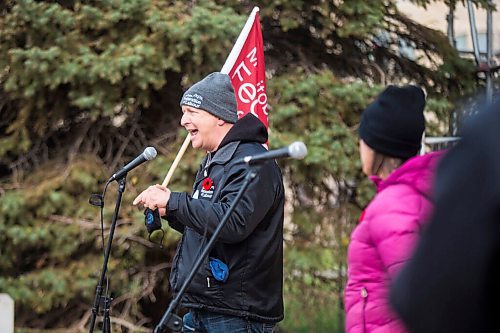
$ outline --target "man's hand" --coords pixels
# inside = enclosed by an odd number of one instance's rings
[[[147,208],[153,210],[157,208],[159,209],[160,216],[164,216],[166,214],[167,204],[170,197],[171,191],[167,188],[158,184],[154,185],[155,186],[150,186],[136,197],[133,202],[133,205],[142,205]]]

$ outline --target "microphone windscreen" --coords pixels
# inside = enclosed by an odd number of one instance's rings
[[[297,141],[289,145],[289,154],[291,158],[298,159],[303,159],[307,154],[307,149],[306,145],[303,142]]]
[[[144,150],[143,155],[146,160],[150,160],[154,159],[157,155],[157,152],[155,148],[151,147],[148,147]]]

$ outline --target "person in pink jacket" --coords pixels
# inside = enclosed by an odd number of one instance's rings
[[[421,88],[414,86],[388,86],[363,113],[359,129],[360,141],[360,154],[363,171],[377,186],[377,194],[361,215],[360,222],[352,233],[348,250],[348,278],[345,290],[346,333],[392,333],[407,332],[389,305],[389,287],[395,276],[411,255],[422,228],[430,214],[433,206],[430,195],[436,163],[440,156],[440,152],[420,156],[416,156],[420,150],[425,124],[423,112],[425,104],[425,95]]]

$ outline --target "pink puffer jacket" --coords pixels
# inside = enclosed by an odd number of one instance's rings
[[[443,153],[437,152],[411,158],[397,169],[384,181],[375,177],[370,177],[375,183],[377,187],[377,194],[362,215],[360,223],[352,233],[348,251],[348,279],[345,291],[346,329],[347,333],[397,333],[406,331],[389,306],[388,299],[389,285],[396,274],[412,254],[412,250],[418,238],[421,228],[428,218],[432,208],[430,197],[434,173],[437,162]]]

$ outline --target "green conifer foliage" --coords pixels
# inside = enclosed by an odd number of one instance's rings
[[[16,332],[85,332],[103,259],[99,208],[88,205],[89,194],[102,192],[105,180],[118,168],[148,146],[156,146],[160,156],[129,174],[108,267],[114,332],[145,332],[157,323],[169,303],[168,273],[179,235],[167,227],[163,250],[148,241],[141,211],[131,206],[132,199],[145,187],[162,181],[185,135],[179,126],[180,112],[178,104],[183,89],[210,72],[220,70],[254,4],[260,6],[266,58],[270,112],[270,144],[273,149],[302,139],[310,150],[304,161],[280,161],[287,186],[287,217],[285,239],[285,278],[286,320],[280,324],[280,332],[343,332],[342,291],[346,273],[345,258],[349,234],[374,190],[360,172],[357,130],[361,110],[388,84],[416,83],[426,87],[429,97],[427,112],[429,135],[446,133],[454,100],[476,87],[473,64],[460,58],[443,34],[420,26],[397,11],[394,1],[302,1],[298,0],[226,1],[205,0],[193,1],[138,0],[64,1],[7,0],[0,3],[0,292],[8,292],[16,301]],[[202,153],[188,150],[170,185],[173,190],[188,191]],[[107,190],[104,212],[104,236],[107,241],[117,188],[114,182]],[[414,1],[423,7],[431,1]]]

